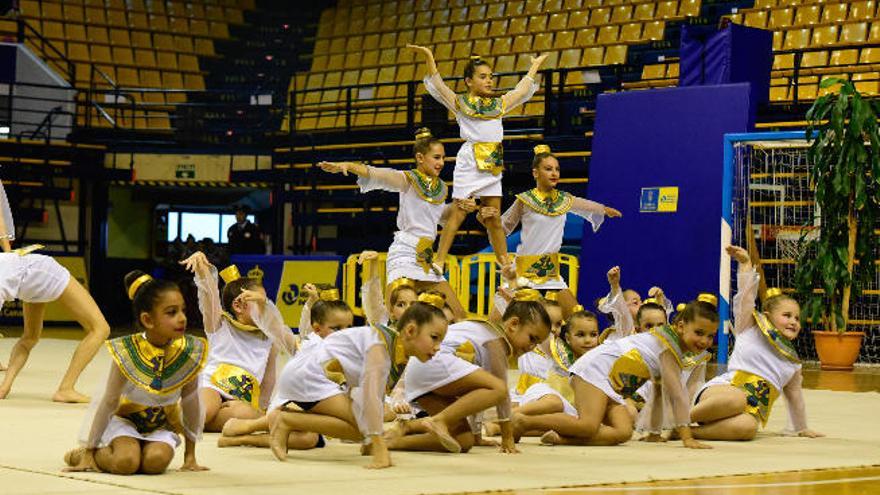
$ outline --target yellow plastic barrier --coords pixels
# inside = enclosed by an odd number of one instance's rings
[[[356,316],[364,316],[361,298],[361,288],[363,284],[365,275],[364,270],[366,266],[358,265],[357,260],[359,255],[355,254],[348,257],[343,267],[342,292],[342,299],[349,305]],[[460,293],[459,284],[461,279],[459,261],[455,256],[449,255],[446,262],[447,278],[454,293]],[[372,263],[378,263],[377,272],[383,288],[387,285],[385,265],[388,253],[378,253],[378,258]]]
[[[501,272],[496,262],[494,253],[480,253],[462,258],[461,267],[461,276],[459,288],[459,297],[469,317],[487,317],[493,308],[494,295],[500,282]],[[560,274],[567,283],[572,293],[576,296],[578,283],[579,262],[577,257],[567,254],[560,253],[559,257],[560,267]]]

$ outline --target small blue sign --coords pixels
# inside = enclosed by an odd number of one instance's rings
[[[657,212],[659,207],[660,187],[652,187],[650,188],[641,188],[640,208],[640,212]]]

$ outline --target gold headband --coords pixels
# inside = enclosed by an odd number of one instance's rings
[[[431,305],[437,308],[442,310],[446,303],[445,297],[440,295],[424,292],[419,294],[417,300],[420,302]]]
[[[642,301],[642,304],[653,304],[660,305],[662,306],[657,299],[652,297],[653,298],[648,298]]]
[[[763,300],[769,299],[769,298],[777,296],[783,295],[783,292],[781,288],[774,287],[772,288],[768,288],[766,292],[764,294]]]
[[[517,302],[524,302],[539,301],[541,300],[541,296],[540,292],[534,289],[528,288],[523,288],[517,290],[514,295],[514,300]]]
[[[226,284],[228,284],[236,280],[242,278],[238,268],[236,265],[231,265],[219,272],[220,276]]]
[[[331,288],[329,289],[324,289],[319,292],[319,299],[322,301],[335,301],[340,300],[340,296],[338,288]]]
[[[542,144],[543,145],[538,145],[533,148],[534,154],[536,155],[544,153],[549,154],[551,153],[551,149],[548,145]]]
[[[707,293],[702,293],[698,295],[697,300],[711,305],[717,309],[718,303],[718,299],[715,295]]]
[[[558,292],[548,291],[547,291],[544,296],[544,300],[549,301],[558,302]]]
[[[676,311],[679,312],[681,312],[685,310],[687,306],[687,304],[685,303],[679,303],[676,307]]]
[[[389,292],[393,292],[403,287],[407,287],[415,291],[415,287],[413,281],[405,277],[401,278],[397,279],[390,284],[390,288]]]
[[[577,304],[572,309],[572,314],[578,313],[580,312],[585,311],[585,309],[583,305]]]
[[[470,58],[470,60],[474,62],[478,62],[481,61],[481,57],[478,55],[471,55]]]
[[[433,137],[432,132],[428,129],[423,129],[416,133],[415,137],[417,140],[421,139],[425,139]]]
[[[140,276],[132,282],[128,289],[128,296],[130,300],[133,300],[139,288],[144,284],[152,280],[154,278],[147,274],[145,274]]]

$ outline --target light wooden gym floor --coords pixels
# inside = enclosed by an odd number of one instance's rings
[[[331,441],[326,449],[291,453],[286,463],[276,462],[269,452],[259,449],[217,449],[216,434],[206,434],[198,449],[198,459],[212,470],[206,473],[183,473],[173,470],[164,475],[123,477],[94,473],[61,473],[63,453],[74,446],[86,406],[55,404],[49,400],[73,350],[78,331],[47,329],[46,338],[37,346],[8,399],[0,402],[0,430],[4,444],[0,452],[0,494],[106,493],[221,494],[259,491],[260,495],[299,493],[320,494],[387,494],[499,492],[511,494],[687,494],[708,493],[720,495],[782,494],[880,494],[880,368],[860,368],[854,373],[821,372],[812,368],[805,372],[807,406],[811,427],[829,436],[816,440],[781,436],[787,417],[784,400],[778,400],[767,428],[755,441],[746,443],[712,442],[714,450],[694,451],[681,448],[680,443],[648,444],[633,441],[619,447],[544,447],[531,438],[523,441],[520,455],[502,455],[489,448],[479,448],[465,455],[394,452],[394,468],[380,471],[365,470],[357,446]],[[80,391],[94,394],[109,366],[109,357],[102,351],[80,380]],[[4,329],[8,337],[0,340],[0,358],[5,364],[17,332]],[[171,467],[178,467],[183,453],[179,449]]]

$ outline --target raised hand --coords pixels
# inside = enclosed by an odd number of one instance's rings
[[[202,273],[208,270],[211,265],[204,253],[197,251],[189,257],[179,262],[182,265],[189,271],[193,273]]]
[[[266,303],[267,299],[266,295],[263,291],[259,291],[247,289],[242,289],[241,294],[235,299],[244,305],[250,302],[253,302],[259,305],[262,305]]]
[[[421,53],[427,57],[433,58],[433,53],[431,49],[424,46],[417,45],[413,44],[407,44],[406,47],[407,48],[417,52]]]
[[[531,59],[531,63],[532,67],[540,67],[547,58],[549,54],[545,53],[545,54],[540,55],[537,57],[532,56]]]
[[[609,284],[612,288],[613,292],[620,288],[620,266],[613,266],[607,273],[607,277]]]
[[[741,247],[732,245],[726,247],[726,252],[740,264],[750,264],[751,262],[750,257],[748,251]]]
[[[360,253],[356,262],[360,265],[364,265],[363,264],[369,261],[373,261],[378,259],[378,253],[375,251],[367,250]]]
[[[317,288],[313,283],[307,283],[302,286],[301,290],[307,295],[307,301],[316,302],[319,298],[319,292]]]

